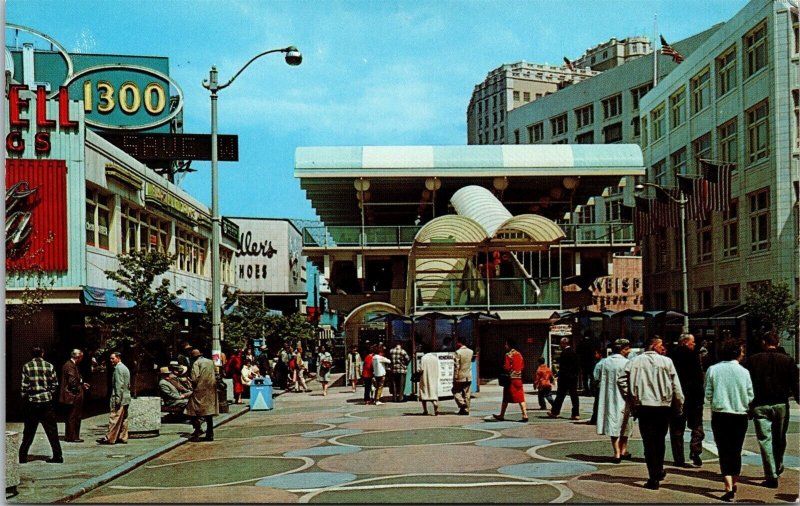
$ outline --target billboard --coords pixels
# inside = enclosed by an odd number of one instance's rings
[[[229,219],[239,226],[239,246],[235,254],[236,285],[242,294],[306,294],[306,286],[302,271],[306,260],[301,254],[302,247],[301,234],[289,221],[280,219],[238,218]]]

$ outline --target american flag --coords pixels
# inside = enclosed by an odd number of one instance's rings
[[[575,71],[576,70],[573,62],[566,57],[563,58],[563,59],[568,70],[573,71]]]
[[[677,194],[677,190],[673,189],[668,189],[656,188],[656,199],[650,203],[652,216],[655,222],[659,227],[672,228],[677,228],[680,222],[679,205],[674,201],[678,199]]]
[[[660,35],[661,47],[661,51],[662,55],[672,56],[673,62],[680,64],[684,59],[684,57],[668,44],[664,37]]]
[[[715,163],[708,160],[700,159],[699,162],[702,175],[708,183],[708,197],[707,206],[708,210],[724,211],[728,210],[731,197],[731,173],[736,164],[730,163]]]
[[[650,211],[651,200],[637,196],[635,196],[634,225],[636,243],[641,243],[643,238],[654,233],[655,229],[654,223]]]
[[[689,220],[701,221],[705,220],[707,215],[708,199],[708,183],[703,179],[677,175],[679,187],[687,200],[686,207],[686,215]]]

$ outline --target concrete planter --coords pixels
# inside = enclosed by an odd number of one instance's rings
[[[133,437],[137,437],[158,436],[161,428],[161,401],[160,397],[155,397],[141,396],[133,399],[132,397],[128,415],[129,431]]]
[[[19,448],[21,441],[21,433],[13,431],[6,431],[6,440],[5,445],[6,455],[5,474],[7,498],[9,493],[16,496],[16,487],[20,484],[19,467]]]

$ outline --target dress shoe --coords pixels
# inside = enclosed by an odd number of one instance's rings
[[[65,439],[65,442],[76,443],[81,443],[85,441],[82,439]]]
[[[768,479],[764,481],[763,480],[760,485],[767,488],[774,488],[772,489],[778,488],[779,484],[778,480],[776,479]]]
[[[550,418],[558,418],[559,416],[559,415],[552,412],[553,411],[548,411],[547,416]]]
[[[617,464],[621,463],[622,459],[621,457],[612,457],[612,462],[616,464]]]
[[[632,460],[632,454],[630,453],[626,453],[622,455],[621,456],[620,458],[624,460]]]
[[[581,418],[580,416],[576,415],[575,416],[571,416],[570,419],[573,420],[580,420]]]
[[[644,485],[644,489],[645,488],[653,490],[658,490],[659,488],[659,481],[655,480],[648,479]]]
[[[107,445],[113,445],[114,443],[104,438],[96,440],[98,444]]]
[[[666,471],[665,469],[662,469],[658,479],[658,481],[663,481],[666,477],[667,472]]]
[[[525,418],[521,418],[520,422],[524,423],[528,423],[529,420],[526,416]]]
[[[458,415],[467,415],[470,413],[463,408],[459,410]]]
[[[189,442],[199,442],[201,441],[200,437],[194,436],[188,439]]]
[[[60,458],[52,458],[46,459],[46,462],[49,463],[62,463],[64,462],[63,457],[58,457]]]
[[[784,471],[784,465],[782,464],[777,468],[776,473],[779,477]]]
[[[504,417],[499,415],[492,414],[493,419],[497,421],[504,421]]]
[[[19,463],[21,464],[25,464],[28,463],[27,457],[20,457],[19,459]]]
[[[735,495],[735,492],[736,491],[732,490],[724,493],[720,498],[721,500],[726,502],[730,502],[734,499]]]
[[[702,466],[703,462],[699,455],[697,454],[693,454],[689,456],[692,462],[695,466],[700,467]]]

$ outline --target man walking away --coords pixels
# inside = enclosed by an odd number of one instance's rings
[[[555,418],[559,416],[563,402],[568,393],[572,404],[571,420],[580,420],[579,411],[579,399],[577,391],[578,381],[580,370],[578,357],[571,345],[569,337],[562,337],[559,344],[561,351],[559,359],[559,368],[557,373],[558,381],[558,387],[555,401],[548,413],[548,417]]]
[[[775,332],[769,332],[763,336],[761,343],[763,351],[750,357],[746,364],[753,382],[754,398],[751,407],[755,429],[760,449],[765,478],[761,485],[770,488],[778,488],[778,478],[784,470],[783,460],[786,447],[790,415],[789,400],[790,395],[800,404],[798,369],[789,355],[778,351],[779,338]]]
[[[78,349],[73,349],[71,353],[71,358],[62,365],[59,399],[60,404],[68,406],[68,411],[65,426],[65,442],[84,442],[80,437],[80,431],[82,416],[82,407],[84,399],[84,391],[89,389],[89,383],[84,383],[80,372],[78,366],[83,359],[84,355],[82,351]]]
[[[471,396],[472,366],[473,351],[464,344],[463,338],[456,338],[456,349],[454,357],[454,373],[452,390],[456,404],[459,409],[458,415],[469,415]]]
[[[547,409],[545,402],[545,400],[550,403],[550,407],[552,408],[554,401],[552,395],[552,385],[554,381],[554,377],[551,369],[547,365],[544,358],[540,357],[538,360],[538,368],[537,368],[534,380],[534,385],[537,391],[538,400],[540,409],[544,410]]]
[[[407,369],[410,359],[408,353],[403,349],[400,341],[396,341],[394,346],[390,352],[391,366],[390,364],[391,387],[393,398],[393,402],[400,402],[404,401],[404,397]]]
[[[684,433],[687,425],[691,431],[690,448],[690,459],[697,468],[703,465],[700,456],[702,452],[702,442],[704,438],[703,422],[704,386],[704,374],[699,355],[695,350],[696,343],[693,335],[687,333],[680,336],[678,346],[670,356],[674,364],[685,398],[683,413],[679,415],[674,414],[670,422],[670,438],[674,464],[680,467],[687,467],[684,456]]]
[[[108,430],[105,438],[96,441],[101,444],[115,444],[117,443],[126,444],[128,439],[128,410],[131,398],[130,393],[130,373],[128,369],[121,361],[121,354],[118,352],[112,352],[110,356],[110,361],[114,369],[112,379],[112,391],[110,401],[110,413]]]
[[[217,396],[215,366],[211,360],[202,356],[200,350],[194,349],[191,353],[194,360],[191,372],[193,391],[186,409],[187,415],[191,416],[194,429],[189,440],[197,443],[203,433],[202,428],[203,420],[206,424],[205,441],[214,441],[214,435],[213,416],[219,415],[218,394]]]
[[[44,429],[52,450],[52,457],[45,461],[49,463],[63,463],[62,449],[59,442],[57,426],[53,402],[53,396],[58,388],[58,382],[54,366],[43,359],[43,351],[41,347],[35,345],[31,350],[32,360],[23,365],[22,372],[21,392],[25,411],[23,438],[19,450],[19,463],[27,463],[28,452],[33,442],[39,423],[41,423]]]
[[[627,365],[625,374],[620,376],[618,384],[630,404],[634,416],[639,418],[640,431],[643,443],[649,478],[643,487],[654,490],[659,489],[659,482],[665,478],[666,473],[663,467],[666,437],[671,413],[681,413],[684,398],[680,383],[672,360],[664,355],[666,350],[660,337],[656,336],[648,341],[646,351],[632,359]]]

